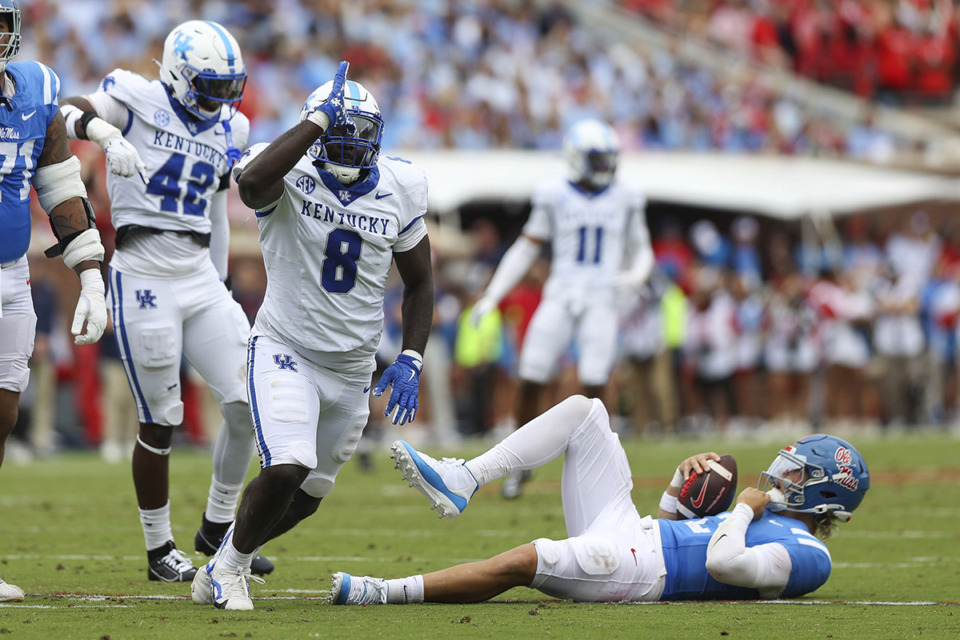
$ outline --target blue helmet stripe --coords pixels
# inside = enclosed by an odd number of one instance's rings
[[[350,81],[345,82],[345,98],[352,101],[359,102],[361,97],[359,89],[356,82]]]
[[[205,21],[221,38],[225,47],[230,69],[234,70],[236,55],[233,50],[231,42],[225,30],[217,23],[210,21]]]

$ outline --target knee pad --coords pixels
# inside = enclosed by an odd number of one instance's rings
[[[225,421],[226,427],[232,434],[241,435],[248,438],[252,433],[253,428],[248,405],[246,402],[228,402],[220,404],[220,409]]]
[[[301,484],[301,490],[308,495],[312,497],[321,499],[330,493],[334,485],[333,480],[315,476],[310,476]]]
[[[611,575],[621,566],[616,544],[604,538],[588,536],[570,539],[577,562],[582,570],[589,575]]]

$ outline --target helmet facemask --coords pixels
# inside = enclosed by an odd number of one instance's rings
[[[21,12],[13,2],[5,2],[0,7],[0,14],[6,21],[8,31],[0,32],[0,74],[4,71],[8,63],[19,53],[21,41]]]
[[[575,183],[584,185],[595,190],[604,189],[612,183],[616,172],[619,153],[619,141],[617,135],[610,126],[600,120],[582,120],[572,125],[564,140],[564,151],[569,169],[570,180]]]

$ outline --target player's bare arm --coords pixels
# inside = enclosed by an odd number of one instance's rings
[[[92,227],[93,223],[88,218],[82,199],[78,196],[68,199],[54,207],[49,213],[51,224],[60,238],[66,238],[72,236]],[[58,113],[47,128],[44,146],[38,161],[38,168],[57,164],[69,160],[72,156],[68,143],[68,138],[63,117]],[[77,264],[74,270],[79,274],[83,271],[90,268],[99,269],[99,262],[87,260]]]
[[[412,250],[394,254],[394,259],[404,285],[404,291],[402,305],[403,349],[412,349],[422,354],[426,346],[433,320],[434,298],[431,257],[429,238],[425,236]]]
[[[311,121],[305,120],[292,127],[271,143],[245,167],[238,179],[239,194],[245,205],[253,209],[259,209],[276,201],[284,193],[283,179],[304,155],[311,145],[315,143],[323,131],[319,126]]]
[[[96,110],[87,98],[82,96],[67,97],[60,100],[61,107],[71,105],[86,113],[96,113]],[[78,119],[74,127],[74,134],[77,139],[85,140],[89,139],[87,136],[86,129]]]

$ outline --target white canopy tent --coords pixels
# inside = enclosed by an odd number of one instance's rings
[[[750,155],[671,153],[624,154],[618,171],[619,179],[634,180],[641,185],[651,200],[692,206],[752,213],[788,220],[819,214],[839,215],[933,200],[960,200],[960,181],[940,176],[817,158]],[[402,157],[413,162],[426,172],[429,182],[431,210],[444,215],[469,201],[524,201],[529,199],[536,184],[543,178],[564,172],[565,164],[560,153],[508,151],[401,152]]]

